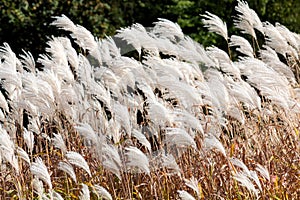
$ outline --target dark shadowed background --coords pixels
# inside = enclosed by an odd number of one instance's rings
[[[62,34],[62,32],[49,25],[53,20],[52,16],[56,16],[64,14],[70,18],[75,23],[82,25],[90,31],[96,36],[101,38],[107,35],[112,35],[121,27],[129,26],[133,23],[140,23],[146,27],[150,26],[159,18],[165,18],[178,23],[182,28],[184,33],[188,35],[205,46],[215,44],[222,46],[224,42],[219,36],[209,33],[201,24],[201,14],[207,11],[217,15],[226,22],[231,22],[231,24],[227,24],[230,33],[237,31],[233,28],[231,19],[235,12],[234,8],[237,4],[236,0],[211,1],[205,0],[198,0],[194,1],[184,0],[112,0],[68,0],[64,1],[56,0],[2,0],[0,3],[0,46],[6,41],[11,46],[12,50],[18,54],[23,50],[30,51],[36,59],[39,53],[43,53],[46,46],[46,42],[51,35],[58,36]],[[257,12],[262,21],[268,21],[272,23],[278,22],[286,26],[291,30],[300,33],[300,1],[296,0],[248,0],[249,6]]]

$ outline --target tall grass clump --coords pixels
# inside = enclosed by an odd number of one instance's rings
[[[245,1],[238,1],[234,23],[241,31],[241,35],[229,35],[225,23],[213,13],[203,14],[203,23],[208,30],[224,37],[229,47],[224,50],[214,46],[205,48],[182,33],[179,25],[162,18],[150,29],[137,24],[122,29],[113,37],[98,39],[82,26],[74,24],[66,15],[55,17],[52,25],[69,32],[71,37],[51,37],[48,43],[47,53],[42,55],[35,61],[29,51],[17,57],[8,44],[4,43],[0,50],[0,77],[1,81],[0,104],[0,159],[1,163],[0,198],[25,199],[249,199],[300,199],[299,121],[300,117],[299,60],[300,36],[277,23],[262,22]],[[257,37],[264,41],[261,45]]]

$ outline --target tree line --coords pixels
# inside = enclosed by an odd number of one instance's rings
[[[0,44],[7,42],[17,54],[22,52],[22,50],[29,51],[36,57],[41,53],[44,53],[47,39],[52,35],[59,36],[62,32],[49,25],[53,20],[52,16],[58,16],[64,14],[74,21],[74,23],[81,24],[96,36],[102,38],[108,35],[113,35],[121,27],[129,26],[134,23],[139,23],[146,27],[149,26],[159,18],[165,18],[178,23],[185,33],[205,46],[208,45],[224,43],[221,38],[213,34],[208,33],[202,24],[200,15],[207,11],[215,14],[225,21],[232,22],[231,18],[236,14],[234,8],[238,4],[236,0],[209,1],[205,0],[197,0],[193,1],[187,0],[99,0],[68,0],[64,1],[56,0],[4,0],[0,2]],[[268,21],[272,23],[279,22],[295,32],[300,32],[300,1],[294,0],[248,0],[248,5],[257,12],[262,21]],[[236,31],[231,24],[227,24],[229,31],[233,33]]]

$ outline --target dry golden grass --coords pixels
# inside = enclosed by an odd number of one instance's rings
[[[61,119],[62,126],[45,125],[45,131],[51,135],[53,128],[58,129],[68,138],[66,145],[68,149],[81,153],[89,165],[93,177],[88,176],[84,170],[76,168],[75,171],[77,179],[91,187],[95,184],[99,184],[108,190],[115,199],[178,199],[177,190],[185,190],[198,199],[255,199],[255,195],[251,193],[232,178],[239,168],[232,165],[230,161],[222,154],[216,150],[206,151],[190,149],[184,153],[176,160],[181,173],[172,172],[165,168],[146,174],[136,174],[128,172],[122,172],[122,180],[118,179],[115,175],[101,167],[101,162],[94,157],[89,149],[85,147],[81,138],[68,121]],[[262,119],[257,116],[251,116],[243,126],[236,121],[230,121],[228,130],[222,134],[221,140],[226,150],[226,154],[239,159],[251,170],[255,170],[258,164],[263,166],[270,172],[270,181],[259,175],[263,191],[259,192],[260,199],[298,199],[300,182],[299,175],[300,170],[299,153],[299,130],[297,118],[290,119],[282,113],[267,119]],[[64,158],[61,151],[48,144],[47,140],[38,137],[32,158],[42,157],[51,174],[53,187],[65,199],[77,199],[81,190],[80,184],[75,182],[62,171],[57,169],[58,162]],[[0,182],[1,190],[1,199],[17,198],[17,188],[19,188],[22,195],[25,199],[37,198],[32,189],[32,177],[28,163],[20,162],[21,174],[9,173],[9,169],[2,169]],[[185,180],[192,177],[198,180],[198,194],[193,190],[185,185]],[[198,149],[202,149],[202,137],[196,137]],[[27,148],[21,138],[17,141],[19,147]],[[90,199],[97,199],[95,193]]]

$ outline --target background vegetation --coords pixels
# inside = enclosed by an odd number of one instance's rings
[[[238,3],[234,0],[211,1],[203,0],[197,0],[193,1],[185,0],[141,0],[137,1],[129,0],[95,0],[91,1],[85,0],[69,0],[65,1],[53,0],[3,0],[0,3],[1,16],[0,14],[0,44],[7,42],[17,54],[21,53],[22,49],[31,51],[34,57],[43,52],[46,45],[47,37],[53,35],[57,36],[61,34],[59,31],[49,25],[53,21],[52,16],[56,16],[64,14],[76,23],[81,24],[89,30],[96,36],[101,38],[105,35],[113,35],[115,31],[121,27],[128,26],[134,23],[140,23],[145,27],[149,26],[159,18],[166,18],[179,24],[182,28],[184,33],[188,35],[205,46],[213,44],[217,44],[224,47],[223,40],[213,34],[207,34],[206,30],[201,23],[200,15],[207,11],[216,14],[225,21],[232,23],[231,17],[235,15],[234,6]],[[249,6],[257,12],[262,21],[279,22],[288,27],[291,31],[300,32],[300,3],[296,0],[248,0]],[[233,25],[228,23],[229,32],[234,32]]]

